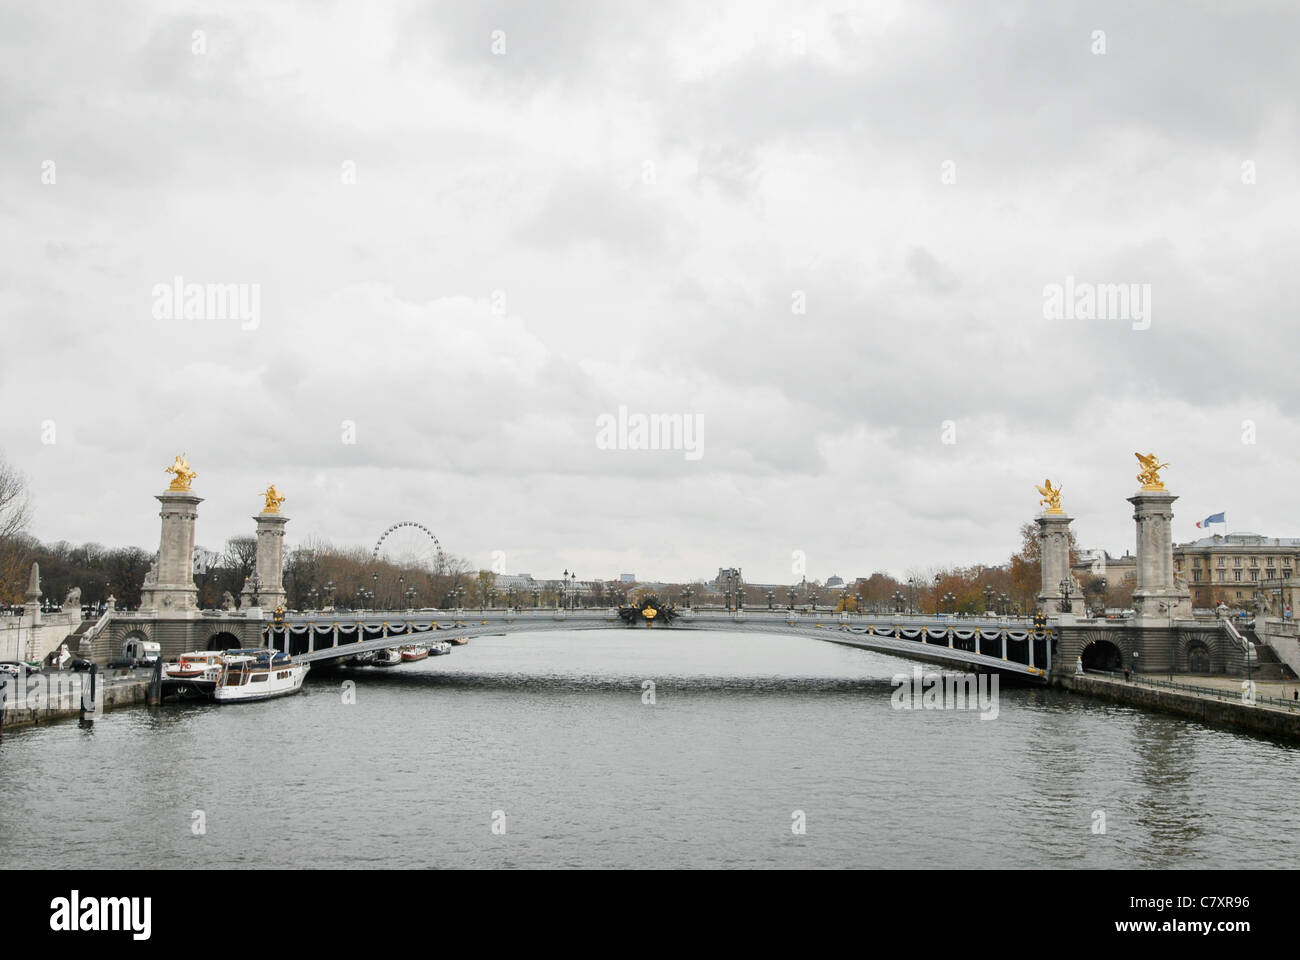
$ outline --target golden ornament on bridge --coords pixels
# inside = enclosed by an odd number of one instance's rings
[[[192,481],[197,477],[197,473],[191,469],[184,453],[176,457],[172,465],[166,468],[164,472],[171,473],[174,477],[168,489],[172,491],[189,491]]]
[[[1145,455],[1134,453],[1142,467],[1136,478],[1142,483],[1141,490],[1162,491],[1166,489],[1160,477],[1159,471],[1169,466],[1169,463],[1160,463],[1157,456],[1153,453]]]
[[[1040,505],[1046,506],[1046,513],[1057,515],[1065,514],[1061,504],[1061,487],[1054,487],[1049,479],[1045,479],[1044,485],[1035,487],[1044,499],[1039,500]]]
[[[280,494],[274,484],[270,485],[265,493],[265,507],[264,512],[272,514],[279,513],[279,508],[286,498]]]

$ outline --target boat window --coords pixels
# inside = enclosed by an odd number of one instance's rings
[[[251,677],[251,682],[265,682],[268,678],[268,674],[256,674]]]

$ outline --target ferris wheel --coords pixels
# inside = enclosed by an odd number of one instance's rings
[[[442,552],[441,546],[436,536],[425,525],[412,521],[401,521],[392,525],[382,533],[374,547],[373,556],[376,561],[383,561],[404,569],[417,568],[433,573],[437,570]]]

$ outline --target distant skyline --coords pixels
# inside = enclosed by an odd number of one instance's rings
[[[566,3],[256,4],[8,5],[0,11],[0,330],[0,452],[31,479],[35,537],[155,548],[163,467],[184,450],[198,473],[200,545],[250,533],[267,483],[284,492],[290,546],[312,537],[367,547],[394,521],[417,520],[477,568],[503,552],[506,572],[676,580],[739,564],[755,582],[790,583],[792,553],[803,551],[810,579],[1002,562],[1017,548],[1045,476],[1060,485],[1081,546],[1132,551],[1136,450],[1168,460],[1178,542],[1206,535],[1193,524],[1223,510],[1231,530],[1300,537],[1279,491],[1296,472],[1300,437],[1295,222],[1300,199],[1298,8],[1270,2],[1213,5],[881,3]],[[678,417],[640,443],[635,417]]]

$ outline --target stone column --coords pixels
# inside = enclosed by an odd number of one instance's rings
[[[147,576],[142,595],[141,608],[160,612],[179,613],[197,610],[197,591],[193,576],[193,563],[197,506],[203,499],[187,491],[169,490],[156,496],[162,505],[160,516],[162,521],[159,552],[155,567]]]
[[[256,603],[262,609],[272,611],[286,599],[286,593],[282,585],[283,563],[283,546],[285,527],[289,519],[277,512],[264,512],[254,517],[256,522],[257,548],[256,571],[261,584]]]
[[[39,626],[41,622],[41,606],[40,601],[42,594],[40,584],[39,563],[33,562],[30,573],[28,586],[25,595],[26,602],[24,608],[24,613],[31,617],[31,622],[33,627]]]
[[[1058,508],[1050,508],[1035,520],[1040,529],[1040,548],[1041,588],[1037,600],[1041,611],[1052,618],[1065,613],[1081,616],[1084,612],[1084,603],[1081,590],[1075,591],[1070,563],[1069,528],[1072,518]],[[1072,590],[1069,611],[1062,611],[1060,603],[1062,596],[1060,584],[1065,578],[1072,581]]]
[[[1192,618],[1191,591],[1175,578],[1171,527],[1173,503],[1178,497],[1164,490],[1151,490],[1144,488],[1127,500],[1133,505],[1136,524],[1136,584],[1133,596],[1134,609],[1138,618]]]

